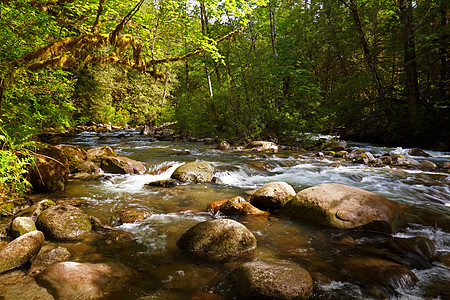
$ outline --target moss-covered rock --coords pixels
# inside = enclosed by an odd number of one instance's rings
[[[53,206],[43,211],[39,216],[36,223],[37,228],[41,230],[46,236],[60,240],[76,240],[83,239],[91,230],[91,224],[88,216],[80,209],[76,207],[68,205],[56,205],[58,206]]]
[[[32,218],[30,217],[17,217],[12,221],[10,230],[11,234],[13,237],[17,237],[33,231],[37,230],[34,222]]]
[[[285,300],[292,299],[307,299],[311,296],[313,288],[313,282],[310,274],[303,268],[293,263],[289,262],[253,261],[241,265],[235,269],[232,273],[235,279],[237,295],[239,299],[281,299]]]
[[[116,156],[116,155],[114,151],[111,147],[107,146],[101,146],[103,147],[98,147],[87,150],[87,159],[94,162],[99,162],[103,159],[107,157]]]
[[[196,161],[194,162],[190,162],[180,166],[175,170],[171,176],[171,178],[184,182],[189,182],[200,183],[211,182],[213,175],[213,170],[212,166],[208,162],[202,161]]]
[[[51,192],[59,192],[64,190],[68,180],[69,168],[68,160],[62,151],[54,146],[46,145],[38,150],[35,161],[29,173],[30,181],[35,191],[44,193]]]
[[[42,232],[38,231],[32,231],[17,238],[10,243],[4,248],[0,252],[0,273],[19,267],[27,262],[38,253],[42,246],[44,242],[44,236]]]
[[[197,258],[204,259],[210,261],[217,261],[232,260],[241,257],[247,256],[252,254],[256,248],[256,239],[252,232],[240,223],[229,219],[217,219],[196,224],[183,234],[176,244],[180,249]]]
[[[296,195],[295,191],[292,186],[284,182],[272,182],[263,186],[254,192],[250,199],[250,203],[256,207],[263,210],[274,210],[279,208],[283,206],[289,200]]]
[[[0,216],[11,216],[16,214],[24,210],[26,210],[30,207],[32,203],[28,200],[23,198],[17,198],[19,199],[4,200],[0,200]]]
[[[87,159],[87,154],[85,150],[77,146],[61,144],[54,147],[60,149],[67,159],[69,165],[70,173],[73,173],[77,171],[77,166],[79,165]]]
[[[338,228],[345,229],[359,227],[363,227],[368,229],[391,232],[396,229],[402,216],[402,210],[400,206],[386,198],[367,191],[352,187],[333,183],[327,183],[318,185],[301,191],[290,201],[283,207],[282,211],[296,218]]]
[[[106,173],[121,174],[140,174],[144,173],[146,169],[143,164],[135,160],[126,157],[120,156],[112,156],[110,157],[106,157],[101,160],[101,167]]]

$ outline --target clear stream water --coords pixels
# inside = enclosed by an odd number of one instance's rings
[[[71,244],[69,249],[74,253],[73,260],[94,262],[109,261],[118,261],[136,270],[139,275],[136,284],[118,298],[123,299],[209,299],[235,298],[233,287],[228,284],[226,278],[234,264],[214,265],[191,261],[176,249],[176,241],[187,229],[198,222],[222,217],[206,211],[207,204],[212,201],[231,198],[275,181],[286,181],[297,191],[322,183],[333,182],[352,186],[370,191],[386,197],[402,205],[412,206],[412,221],[393,236],[398,238],[417,237],[427,237],[433,241],[438,255],[450,253],[450,173],[442,171],[405,170],[386,167],[371,167],[323,158],[305,156],[301,152],[281,151],[275,154],[265,154],[245,152],[223,152],[214,149],[215,145],[207,145],[200,143],[153,141],[135,131],[125,131],[102,134],[83,133],[67,139],[64,143],[77,145],[85,149],[106,145],[111,146],[117,154],[143,162],[148,169],[144,175],[111,175],[97,181],[70,181],[65,192],[49,195],[52,200],[81,200],[85,203],[80,207],[86,212],[132,235],[127,239],[120,239],[110,234],[104,234],[99,238]],[[254,232],[259,244],[254,259],[279,259],[290,260],[301,265],[313,274],[320,274],[314,289],[313,299],[366,299],[374,296],[372,285],[362,280],[356,280],[346,277],[342,263],[346,258],[374,252],[393,237],[375,233],[364,233],[356,231],[344,231],[306,224],[277,214],[266,219],[237,219]],[[444,299],[449,296],[450,269],[435,260],[429,269],[411,269],[420,281],[411,288],[391,290],[387,294],[396,299]],[[144,187],[147,182],[168,179],[177,166],[193,160],[202,160],[210,162],[222,184],[198,184],[182,185],[167,189]],[[145,208],[154,213],[142,223],[118,225],[120,211],[129,208]],[[353,143],[351,147],[365,148],[375,154],[390,152],[407,155],[407,149],[382,147]],[[426,159],[439,163],[450,160],[450,153],[428,151],[434,157]],[[191,155],[175,155],[179,150],[189,150]],[[126,135],[121,138],[116,137],[121,133]],[[413,157],[419,161],[426,158]]]

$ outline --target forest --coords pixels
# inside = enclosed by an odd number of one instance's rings
[[[176,122],[175,128],[182,136],[213,137],[235,142],[254,139],[262,139],[288,143],[302,132],[336,133],[345,139],[395,145],[420,146],[447,151],[450,141],[447,58],[449,45],[448,2],[443,0],[420,1],[404,0],[335,0],[315,1],[268,0],[182,1],[170,0],[136,1],[100,0],[79,1],[73,0],[0,0],[0,124],[2,189],[26,190],[26,180],[19,180],[31,158],[26,155],[33,146],[33,135],[48,128],[61,131],[73,126],[90,123],[109,123],[120,126],[157,125],[166,122]]]

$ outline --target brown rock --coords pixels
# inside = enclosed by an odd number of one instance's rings
[[[121,174],[140,174],[144,173],[146,169],[143,164],[135,160],[126,157],[120,156],[113,156],[107,157],[102,159],[101,163],[101,167],[106,173]]]
[[[148,210],[136,208],[133,208],[122,211],[120,215],[120,221],[123,223],[132,223],[141,222],[150,216],[151,216],[151,212],[148,211]]]
[[[243,225],[233,220],[227,219],[217,219],[198,223],[185,232],[178,241],[177,245],[180,249],[197,258],[204,259],[210,261],[220,261],[231,260],[242,257],[246,257],[253,254],[256,247],[256,239],[252,232]]]
[[[208,207],[215,213],[219,212],[225,215],[231,216],[232,215],[237,215],[242,216],[246,215],[261,216],[266,216],[270,213],[260,210],[252,205],[242,197],[238,196],[231,199],[225,200],[221,200],[213,202],[208,204]]]
[[[133,271],[120,264],[107,264],[101,263],[97,264],[87,263],[81,263],[68,261],[52,264],[47,268],[37,277],[38,283],[47,288],[56,299],[102,299],[114,297],[120,300],[120,292],[125,290],[131,284],[135,275]]]
[[[87,215],[83,213],[83,211],[76,207],[68,205],[56,205],[45,210],[38,216],[36,224],[37,228],[43,231],[44,234],[49,237],[61,240],[76,240],[83,239],[91,230],[91,224]]]
[[[29,173],[30,177],[30,181],[35,191],[46,193],[47,192],[58,192],[64,190],[68,180],[69,170],[69,165],[67,159],[61,150],[53,146],[48,145],[38,150],[35,162],[32,166],[33,166]]]
[[[304,269],[294,263],[281,261],[280,262],[264,261],[253,261],[241,265],[235,269],[232,273],[236,280],[237,295],[239,299],[307,299],[311,296],[313,288],[313,282],[309,273]]]
[[[283,207],[283,211],[288,214],[297,218],[307,220],[312,222],[343,229],[362,227],[369,229],[392,232],[397,227],[402,215],[402,210],[399,205],[383,197],[367,191],[344,185],[332,183],[318,185],[301,191],[290,201]]]
[[[116,156],[116,155],[113,149],[108,146],[101,146],[103,147],[98,147],[90,149],[87,152],[87,159],[94,162],[99,162],[103,159],[107,157]]]
[[[32,231],[17,238],[11,242],[4,248],[0,252],[0,273],[16,268],[24,264],[37,254],[41,248],[44,242],[44,236],[42,232],[38,231]]]
[[[284,182],[272,182],[263,186],[254,192],[250,199],[250,203],[256,207],[263,210],[274,210],[279,208],[283,206],[289,200],[296,195],[295,190],[288,184]]]

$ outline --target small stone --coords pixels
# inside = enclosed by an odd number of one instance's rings
[[[11,233],[13,237],[17,237],[33,231],[37,230],[34,222],[32,218],[30,217],[16,217],[11,224]]]

